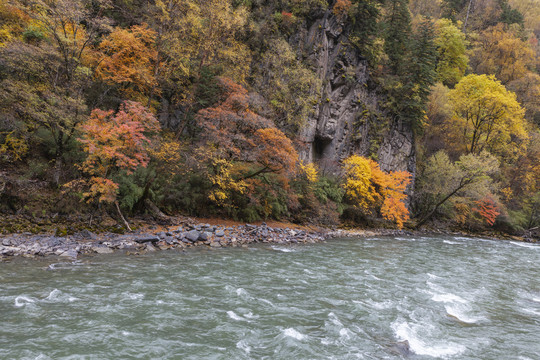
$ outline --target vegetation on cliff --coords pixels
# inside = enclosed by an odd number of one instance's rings
[[[249,221],[271,218],[334,225],[342,221],[381,225],[377,218],[399,227],[421,225],[431,220],[475,230],[491,227],[512,233],[540,226],[540,44],[540,3],[536,0],[435,1],[421,0],[289,0],[270,2],[259,0],[125,0],[11,0],[0,4],[0,214],[25,216],[39,223],[49,214],[78,215],[83,219],[109,213],[129,229],[129,215],[161,212],[203,216],[224,216]],[[336,169],[319,168],[317,156],[305,156],[303,136],[309,118],[331,100],[325,71],[311,57],[323,43],[307,49],[299,39],[315,37],[310,26],[319,18],[331,23],[334,28],[314,30],[341,32],[339,52],[350,48],[360,54],[369,78],[363,85],[378,98],[376,107],[363,98],[355,99],[357,124],[370,122],[369,145],[360,151],[335,154]],[[392,169],[377,163],[381,139],[390,135],[389,129],[409,129],[414,137],[417,170]],[[346,63],[334,71],[344,84],[358,82],[358,73]],[[339,122],[338,112],[330,113],[331,121]]]

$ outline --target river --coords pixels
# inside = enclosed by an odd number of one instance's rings
[[[74,262],[52,258],[40,260],[16,259],[0,264],[0,359],[374,359],[540,359],[540,245],[515,242],[451,237],[376,237],[364,239],[331,240],[326,243],[298,246],[255,246],[248,248],[158,252],[140,256],[117,254],[86,257]],[[410,353],[405,350],[404,340],[409,341]]]

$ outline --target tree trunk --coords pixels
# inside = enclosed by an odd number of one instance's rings
[[[132,230],[129,225],[129,224],[124,217],[121,211],[119,206],[118,201],[115,201],[114,203],[117,211],[120,217],[127,229],[131,232]]]
[[[59,131],[58,137],[56,138],[55,161],[55,168],[53,178],[54,183],[58,186],[60,183],[60,179],[63,162],[64,143],[63,141],[64,136],[63,131]]]

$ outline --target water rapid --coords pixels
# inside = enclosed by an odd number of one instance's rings
[[[136,257],[117,254],[89,257],[73,262],[51,258],[37,261],[18,259],[0,264],[0,359],[428,359],[540,359],[540,281],[538,276],[540,245],[455,237],[382,237],[363,239],[332,240],[326,243],[300,246],[261,246],[180,252],[159,252]]]

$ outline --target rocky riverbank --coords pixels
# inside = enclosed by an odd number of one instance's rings
[[[127,234],[102,233],[98,234],[85,230],[79,232],[72,235],[62,236],[42,234],[38,235],[27,233],[0,236],[0,261],[19,256],[31,258],[49,256],[57,256],[75,259],[81,256],[93,254],[107,254],[119,251],[129,254],[136,255],[154,251],[176,249],[181,251],[197,247],[219,248],[224,247],[246,247],[250,244],[262,243],[287,245],[292,244],[305,244],[322,242],[332,238],[388,236],[441,235],[475,236],[475,234],[468,234],[459,232],[439,231],[418,231],[412,232],[404,230],[381,229],[361,230],[332,230],[321,228],[315,230],[304,228],[269,226],[265,223],[258,225],[249,224],[239,225],[213,225],[190,220],[183,221],[182,225],[170,226],[157,231],[141,230]],[[527,238],[509,237],[509,240],[536,242]]]
[[[188,224],[180,226],[170,227],[158,232],[139,232],[121,235],[108,233],[98,234],[85,230],[70,236],[34,235],[29,233],[17,234],[0,237],[0,258],[4,259],[16,256],[30,257],[57,256],[75,259],[82,255],[89,254],[106,254],[121,251],[131,254],[140,254],[160,250],[178,249],[182,250],[197,247],[219,248],[224,247],[244,247],[256,243],[281,244],[301,244],[321,242],[328,238],[330,232],[323,230],[312,231],[300,229],[272,227],[263,223],[259,225],[249,225],[219,226],[207,224]]]

